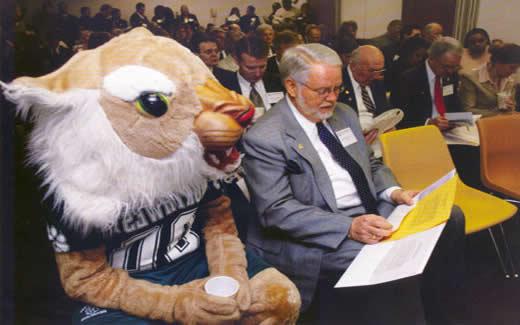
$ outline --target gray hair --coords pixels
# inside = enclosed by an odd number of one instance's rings
[[[290,77],[295,80],[301,82],[306,82],[308,72],[313,64],[321,64],[334,65],[340,67],[342,66],[342,61],[336,52],[330,48],[324,45],[316,43],[311,43],[309,44],[302,44],[289,49],[284,54],[279,65],[280,75],[283,82]]]
[[[272,26],[268,24],[261,24],[256,28],[256,32],[258,36],[259,35],[264,32],[264,31],[269,29],[273,31],[274,33],[274,30]]]
[[[454,53],[458,55],[462,55],[463,51],[462,45],[459,41],[452,37],[444,36],[433,42],[428,51],[429,58],[434,59],[438,58],[447,53]]]

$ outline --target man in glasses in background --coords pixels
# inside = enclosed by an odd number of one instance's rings
[[[280,63],[280,74],[287,92],[286,96],[253,125],[244,136],[242,146],[245,156],[243,162],[246,182],[258,215],[249,220],[247,242],[249,247],[290,278],[300,290],[304,321],[314,324],[424,324],[418,280],[392,282],[373,287],[333,289],[334,285],[364,245],[378,243],[391,233],[392,225],[385,219],[397,204],[411,204],[415,192],[402,190],[397,184],[392,173],[380,160],[375,158],[365,140],[357,115],[350,107],[337,101],[342,84],[342,62],[337,53],[324,45],[313,43],[292,47],[285,52]],[[454,209],[423,276],[424,281],[432,284],[424,286],[425,310],[439,319],[432,320],[431,324],[446,324],[447,313],[441,308],[453,306],[447,299],[452,297],[463,266],[464,219],[460,210]],[[382,66],[369,66],[371,74],[377,75]]]
[[[363,130],[369,130],[375,117],[391,108],[387,100],[384,82],[384,70],[385,62],[383,54],[377,47],[370,45],[363,45],[354,50],[352,53],[350,64],[343,68],[343,82],[338,101],[347,104],[357,112]],[[365,139],[370,145],[375,141],[377,134],[377,130],[372,130],[365,133]]]
[[[459,41],[450,37],[441,37],[433,42],[428,51],[428,58],[424,63],[404,72],[401,76],[399,90],[399,94],[394,94],[399,106],[404,111],[404,118],[398,127],[402,128],[430,124],[437,126],[442,131],[446,131],[452,127],[445,117],[445,112],[458,112],[463,110],[458,97],[458,89],[459,79],[458,75],[463,49]]]

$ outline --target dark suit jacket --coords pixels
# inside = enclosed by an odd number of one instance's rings
[[[385,86],[383,81],[375,80],[370,86],[376,109],[374,117],[390,109],[391,107],[387,100],[386,95],[386,91]],[[348,105],[358,113],[357,103],[355,98],[355,94],[351,80],[346,67],[343,70],[343,82],[342,87],[337,101],[342,102]]]
[[[278,65],[276,61],[276,56],[271,56],[267,62],[267,66],[264,77],[264,84],[267,84],[269,89],[272,91],[281,91],[285,92],[285,87],[284,87],[280,77],[280,73]]]
[[[427,72],[425,63],[408,70],[401,74],[399,92],[396,96],[398,107],[402,109],[404,113],[404,118],[398,126],[398,128],[404,128],[424,125],[427,119],[431,118],[432,110],[433,94],[430,94]],[[443,97],[445,106],[447,112],[461,112],[462,108],[459,100],[458,93],[459,78],[457,72],[451,76],[446,78],[442,78],[441,82],[443,86],[453,85],[454,93]]]
[[[132,28],[139,27],[145,25],[148,27],[150,27],[150,23],[147,17],[144,18],[144,19],[136,12],[134,12],[130,17],[130,25]]]
[[[240,94],[242,94],[238,79],[238,72],[234,72],[222,69],[216,73],[214,69],[214,74],[217,79],[223,86]],[[267,93],[274,92],[279,92],[284,90],[280,89],[278,85],[271,83],[264,74],[263,82]]]
[[[274,106],[245,133],[242,143],[245,154],[243,165],[252,200],[259,216],[250,221],[248,235],[248,246],[293,280],[300,291],[304,308],[308,306],[313,296],[326,255],[332,252],[339,254],[342,265],[334,265],[335,268],[346,268],[362,247],[361,243],[346,238],[353,216],[366,212],[362,206],[339,210],[330,178],[317,152],[291,111],[285,98]],[[327,120],[333,130],[351,129],[358,141],[344,148],[359,164],[368,180],[371,193],[375,196],[382,191],[397,184],[390,170],[371,154],[371,150],[364,140],[358,118],[353,110],[339,102],[332,117]],[[379,208],[384,204],[391,206],[388,202],[381,202]]]

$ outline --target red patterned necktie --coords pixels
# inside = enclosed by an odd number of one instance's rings
[[[445,104],[444,103],[441,84],[440,79],[437,75],[435,78],[434,93],[434,101],[436,106],[437,112],[438,112],[440,116],[444,116],[446,112]]]

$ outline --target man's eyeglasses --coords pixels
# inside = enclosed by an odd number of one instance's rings
[[[463,67],[460,65],[453,65],[445,64],[441,63],[441,67],[445,70],[452,72],[455,72],[461,69]]]
[[[317,94],[322,98],[326,98],[329,94],[334,93],[336,96],[339,95],[341,89],[341,85],[332,87],[313,88],[302,82],[296,81],[298,83],[304,86]]]
[[[378,75],[383,74],[386,70],[385,68],[379,69],[375,69],[367,68],[368,72],[374,75]]]

